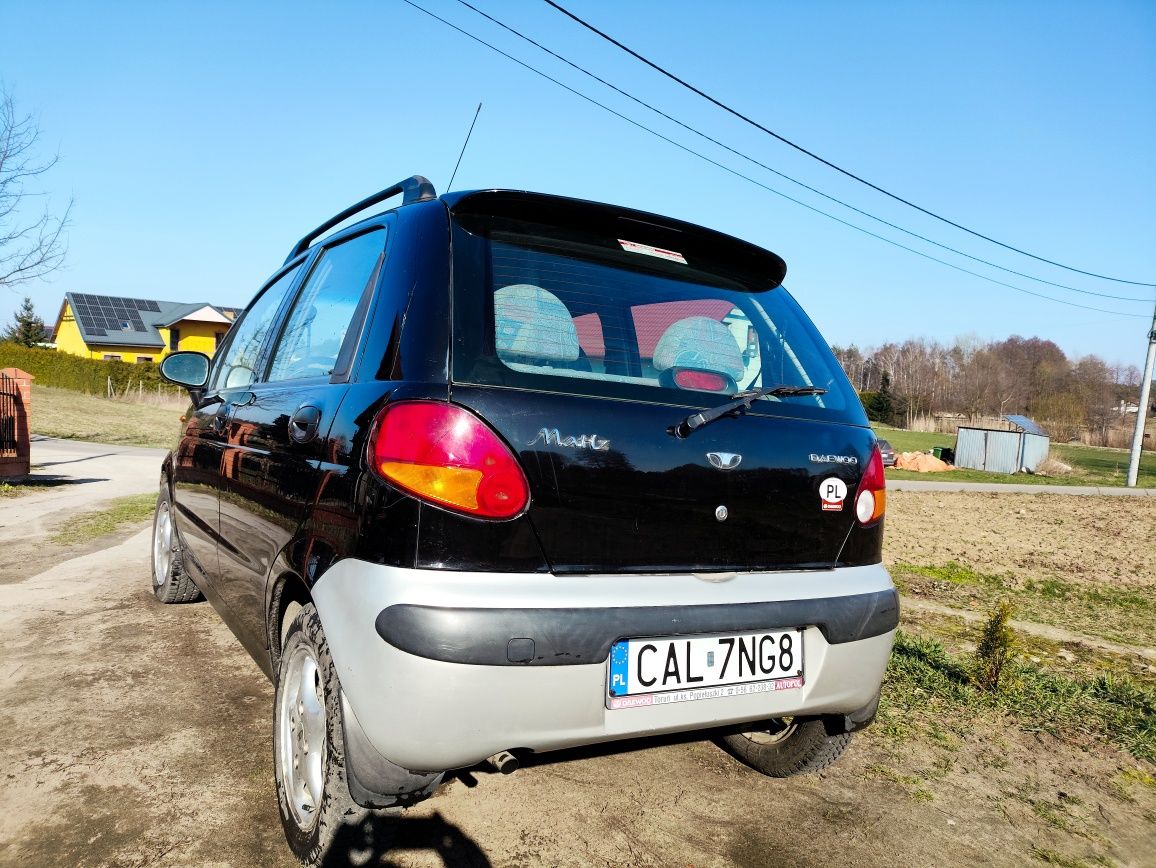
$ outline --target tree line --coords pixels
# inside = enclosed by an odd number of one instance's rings
[[[911,428],[919,418],[947,414],[963,415],[970,423],[982,418],[1021,413],[1037,421],[1056,439],[1068,439],[1089,431],[1096,440],[1107,443],[1109,430],[1134,422],[1135,416],[1125,411],[1126,404],[1137,400],[1142,373],[1136,366],[1109,365],[1094,354],[1070,360],[1054,342],[1036,337],[1025,338],[1017,335],[1001,341],[985,342],[973,337],[959,337],[951,345],[919,338],[862,349],[854,345],[832,348],[873,420]]]

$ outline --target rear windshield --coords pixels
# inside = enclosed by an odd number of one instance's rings
[[[471,215],[458,219],[454,229],[454,329],[453,376],[454,382],[690,406],[715,407],[740,391],[780,385],[826,388],[827,394],[758,399],[754,412],[866,424],[861,405],[824,340],[788,293],[748,275],[703,267],[675,249],[501,218]]]

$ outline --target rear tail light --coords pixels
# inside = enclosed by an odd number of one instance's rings
[[[429,401],[408,401],[390,405],[379,417],[371,449],[374,469],[389,482],[424,500],[470,515],[499,519],[511,518],[524,510],[529,500],[529,488],[525,475],[513,454],[492,429],[467,410],[451,404]]]
[[[856,517],[859,523],[863,525],[873,524],[883,517],[885,510],[886,497],[884,469],[880,449],[876,443],[873,448],[864,473],[860,483],[855,505]]]

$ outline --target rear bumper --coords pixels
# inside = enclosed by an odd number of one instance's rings
[[[870,704],[878,692],[898,618],[897,596],[883,565],[825,571],[691,575],[554,576],[538,574],[475,573],[402,569],[348,560],[336,564],[317,582],[313,593],[346,698],[374,749],[389,760],[409,770],[438,770],[471,765],[505,748],[545,751],[629,737],[708,728],[794,714],[851,714]],[[607,710],[608,647],[619,638],[729,632],[791,626],[806,626],[803,688]]]

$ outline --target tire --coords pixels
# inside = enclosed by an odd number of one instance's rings
[[[368,812],[354,803],[347,783],[340,687],[321,623],[313,603],[300,609],[286,631],[276,675],[274,711],[274,769],[279,811],[286,839],[295,856],[306,866],[322,866],[341,828],[361,823]]]
[[[152,583],[153,593],[160,602],[168,604],[194,602],[202,599],[201,593],[184,568],[184,557],[178,534],[174,524],[167,482],[162,482],[154,514],[152,556]]]
[[[821,720],[813,719],[796,721],[788,718],[773,721],[767,729],[745,732],[721,737],[718,742],[722,748],[752,768],[768,776],[780,778],[817,772],[827,767],[837,760],[851,741],[852,733],[828,735]]]

